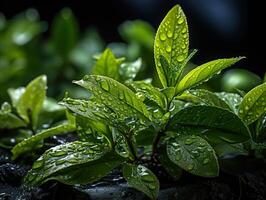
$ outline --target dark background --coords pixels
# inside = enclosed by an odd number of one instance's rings
[[[251,8],[247,0],[90,0],[86,1],[82,0],[62,1],[57,0],[52,1],[22,0],[0,0],[0,12],[4,13],[8,18],[30,7],[36,8],[39,12],[42,20],[46,20],[50,24],[52,20],[58,11],[65,7],[70,7],[78,19],[82,31],[87,27],[93,25],[99,30],[102,37],[108,42],[121,40],[118,33],[117,28],[120,24],[126,20],[135,19],[140,19],[147,20],[156,28],[170,8],[176,4],[180,4],[183,8],[188,19],[190,31],[191,48],[199,49],[199,53],[195,56],[194,61],[200,63],[213,59],[221,57],[246,56],[248,59],[239,63],[238,66],[248,69],[261,75],[265,72],[263,57],[259,55],[259,51],[250,46],[259,38],[247,34],[251,24],[253,30],[254,23],[248,23],[251,21],[249,13]],[[252,44],[248,41],[252,36]]]

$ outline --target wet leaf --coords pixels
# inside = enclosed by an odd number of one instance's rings
[[[104,144],[100,145],[96,145],[92,143],[86,142],[75,141],[75,142],[59,145],[48,150],[35,162],[25,178],[25,183],[28,185],[39,185],[44,183],[50,180],[57,180],[63,183],[68,184],[86,184],[91,183],[98,180],[106,175],[113,169],[123,162],[123,159],[117,155],[109,151],[109,150]]]
[[[156,176],[147,168],[141,165],[128,164],[124,164],[123,167],[123,177],[125,178],[129,185],[140,191],[144,193],[151,199],[157,199],[159,190],[159,182]]]
[[[113,146],[112,141],[112,133],[110,129],[107,124],[101,122],[101,121],[94,119],[93,120],[89,118],[85,117],[81,115],[78,115],[76,116],[77,132],[79,136],[82,141],[88,141],[96,143],[100,143],[108,141],[111,147]]]
[[[180,167],[170,160],[167,154],[166,147],[164,146],[160,148],[158,152],[158,159],[162,165],[169,175],[170,175],[176,180],[177,180],[181,177],[182,173],[182,169]]]
[[[150,124],[149,118],[149,114],[145,105],[141,101],[137,99],[136,95],[128,88],[122,84],[108,77],[91,75],[92,76],[85,76],[82,80],[73,82],[85,88],[91,92],[95,96],[94,101],[100,106],[105,109],[115,114],[111,115],[104,115],[105,118],[111,117],[117,121],[123,121],[127,124],[131,126],[142,125],[146,126]]]
[[[144,96],[148,99],[154,102],[163,109],[166,109],[167,105],[167,98],[161,93],[159,89],[153,86],[152,84],[144,82],[145,81],[127,81],[126,84],[134,88],[135,91]]]
[[[213,177],[218,176],[219,172],[219,167],[217,158],[213,149],[207,141],[202,138],[198,136],[190,135],[180,135],[168,141],[167,148],[167,153],[170,160],[183,169],[191,173],[199,176],[208,177]]]
[[[189,132],[194,131],[201,133],[201,135],[206,135],[209,137],[213,137],[218,139],[222,139],[231,143],[243,142],[248,140],[250,138],[249,131],[245,125],[239,117],[235,114],[227,110],[221,108],[210,106],[203,105],[199,106],[193,106],[182,109],[174,115],[172,119],[170,119],[167,129],[177,132],[181,131],[180,126],[191,129],[185,132]]]
[[[120,75],[123,80],[131,80],[135,79],[135,78],[140,70],[142,65],[142,59],[140,58],[136,60],[135,61],[126,63],[122,63],[119,69],[119,71]],[[99,74],[102,75],[104,74]]]
[[[242,100],[242,97],[240,95],[233,93],[221,92],[219,93],[215,93],[217,96],[227,103],[232,111],[234,111],[234,113],[237,113],[239,106]]]
[[[38,120],[38,116],[43,104],[46,94],[46,84],[47,80],[46,76],[43,75],[36,78],[28,84],[24,92],[19,99],[16,104],[18,114],[23,118],[26,122],[31,124],[33,128],[37,128],[36,127]]]
[[[171,86],[175,86],[176,82],[181,74],[183,69],[181,68],[182,64],[188,55],[189,39],[188,28],[186,18],[180,6],[178,5],[171,9],[161,23],[157,31],[155,39],[154,50],[155,59],[156,67],[161,82],[164,87]],[[162,64],[162,58],[164,59]]]
[[[264,83],[256,87],[247,93],[244,97],[239,107],[238,113],[240,117],[246,124],[250,124],[256,121],[262,114],[266,113],[266,83]]]
[[[244,58],[242,57],[237,57],[239,58],[220,59],[216,59],[218,60],[211,61],[199,66],[191,71],[180,81],[176,87],[176,93],[180,93],[190,88],[194,87],[203,82],[208,80],[213,76],[220,73],[221,71],[222,70],[234,64],[240,60]]]
[[[107,76],[116,80],[119,80],[120,76],[119,75],[119,64],[116,59],[115,56],[110,49],[107,48],[101,55],[100,57],[97,61],[92,71],[92,74],[98,75]]]
[[[22,95],[25,91],[25,87],[20,87],[16,89],[12,88],[10,88],[8,89],[8,93],[11,99],[12,103],[13,106],[16,107],[19,100]]]
[[[222,108],[230,110],[230,108],[228,104],[220,98],[216,94],[211,92],[207,90],[202,89],[199,89],[195,90],[190,90],[185,92],[180,96],[177,97],[177,99],[181,99],[183,100],[190,101],[197,104],[203,104],[212,106],[216,106]]]
[[[11,113],[11,107],[8,103],[4,102],[1,107],[0,114],[0,129],[12,129],[22,127],[26,127],[26,123],[21,119],[15,115]]]
[[[76,128],[74,125],[66,123],[67,124],[62,124],[55,127],[50,128],[42,131],[33,136],[26,139],[19,143],[12,149],[13,159],[15,159],[21,155],[25,155],[25,154],[33,151],[43,146],[42,143],[43,140],[49,137],[50,137],[61,134],[74,131]]]
[[[77,43],[78,31],[78,24],[71,10],[67,8],[64,8],[55,18],[52,25],[51,32],[51,41],[53,46],[57,52],[62,58],[67,59],[69,55],[69,54],[76,44]]]

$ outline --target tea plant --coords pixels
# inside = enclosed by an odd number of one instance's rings
[[[189,52],[189,36],[186,18],[180,6],[176,6],[169,11],[160,25],[155,37],[154,50],[155,64],[162,88],[154,87],[148,80],[138,81],[133,80],[139,67],[130,68],[126,65],[122,67],[120,59],[116,59],[108,48],[100,57],[94,69],[94,75],[87,75],[81,80],[73,82],[88,90],[91,96],[87,99],[74,99],[66,96],[60,104],[65,106],[76,118],[76,128],[81,140],[53,147],[48,150],[35,162],[25,178],[26,185],[39,185],[51,180],[56,180],[66,184],[85,184],[95,182],[108,174],[115,168],[121,166],[123,175],[129,185],[143,192],[152,199],[156,199],[159,191],[159,182],[156,176],[149,168],[149,163],[159,161],[166,170],[174,179],[178,179],[182,170],[199,176],[208,177],[218,176],[219,172],[218,156],[224,153],[222,146],[226,145],[234,147],[248,141],[254,141],[254,134],[260,135],[260,131],[265,130],[265,83],[255,88],[243,97],[232,93],[214,93],[201,89],[197,89],[198,85],[208,80],[222,70],[238,62],[243,57],[220,59],[208,62],[199,66],[184,76],[183,72],[188,62],[196,51]],[[257,132],[253,131],[252,127],[258,120]]]
[[[42,142],[44,138],[66,132],[70,132],[75,130],[74,119],[71,122],[71,116],[68,117],[70,121],[66,122],[64,115],[65,109],[52,100],[46,97],[46,76],[39,76],[28,84],[26,87],[21,87],[16,89],[10,88],[8,92],[11,98],[12,106],[7,102],[4,102],[1,107],[0,114],[0,132],[1,130],[0,146],[6,148],[11,148],[16,145],[12,150],[14,158],[22,154],[30,152],[34,149],[39,148],[43,145]],[[54,124],[58,124],[55,127]]]

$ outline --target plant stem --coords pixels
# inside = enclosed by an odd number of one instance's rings
[[[125,139],[127,143],[127,145],[129,148],[129,150],[131,154],[132,155],[134,160],[138,160],[138,158],[133,144],[131,139],[133,138],[130,136],[131,137],[125,136]]]

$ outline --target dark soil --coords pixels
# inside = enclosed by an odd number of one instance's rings
[[[148,166],[158,175],[161,185],[161,190],[159,196],[159,200],[221,200],[266,200],[266,164],[261,160],[256,160],[245,157],[238,157],[233,159],[221,160],[221,169],[220,176],[216,178],[203,178],[184,173],[179,181],[173,181],[161,167],[155,164]],[[26,188],[23,184],[23,178],[30,168],[30,165],[12,163],[10,159],[10,155],[6,152],[0,149],[0,200],[89,200],[98,200],[102,199],[111,200],[119,199],[134,200],[143,200],[148,198],[145,195],[128,186],[125,181],[121,176],[120,170],[113,171],[110,175],[104,178],[97,183],[83,186],[67,186],[54,181],[47,183],[40,187]]]

